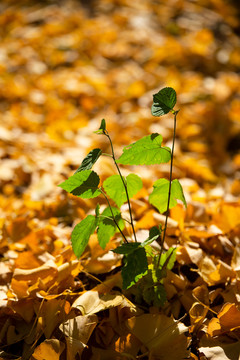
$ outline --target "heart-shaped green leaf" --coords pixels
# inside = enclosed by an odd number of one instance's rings
[[[155,164],[166,163],[170,160],[171,156],[171,151],[169,147],[161,147],[162,141],[162,135],[155,133],[152,134],[144,137],[134,143],[131,144],[123,149],[123,153],[117,161],[117,163],[128,165],[150,165]]]
[[[76,225],[71,235],[71,239],[73,251],[75,255],[79,258],[81,256],[85,249],[88,243],[90,235],[93,234],[97,226],[98,220],[95,216],[91,215],[88,215],[87,217],[83,219],[80,223]]]
[[[156,207],[159,211],[161,213],[165,212],[167,209],[168,198],[169,186],[169,181],[166,179],[160,179],[155,182],[153,186],[154,186],[153,192],[149,195],[149,202]],[[172,181],[169,207],[170,209],[176,205],[177,203],[177,199],[182,201],[183,202],[185,206],[187,206],[186,202],[181,185],[177,179],[176,179]]]
[[[168,113],[168,112],[172,110],[176,103],[177,98],[176,93],[174,89],[170,87],[166,87],[161,90],[156,94],[153,95],[153,104],[151,110],[153,116],[161,116]]]
[[[121,214],[118,208],[112,207],[112,212],[111,211],[109,207],[107,207],[100,216],[99,219],[99,224],[97,233],[100,246],[104,249],[105,249],[106,245],[114,234],[119,231],[113,219],[112,213],[113,212],[115,220],[122,231],[125,225],[124,222],[121,217]]]
[[[127,201],[126,191],[121,178],[120,175],[112,175],[105,180],[103,184],[104,189],[108,195],[116,204],[119,207],[124,203]],[[129,198],[130,198],[136,194],[142,187],[142,181],[140,177],[135,174],[129,174],[126,178],[126,182]]]
[[[98,148],[91,150],[88,154],[84,159],[79,167],[76,171],[75,174],[82,171],[91,169],[92,167],[96,162],[102,153],[102,150]]]
[[[148,266],[147,258],[145,250],[143,247],[138,247],[137,249],[129,254],[124,256],[124,265],[121,272],[123,280],[123,289],[127,289],[129,288],[138,282],[138,280],[142,278],[143,276],[147,274]]]
[[[98,187],[100,180],[98,174],[93,171],[89,170],[85,170],[77,173],[70,177],[65,181],[59,185],[57,186],[59,186],[68,192],[73,194],[82,198],[92,198],[96,197],[101,194],[101,192]]]

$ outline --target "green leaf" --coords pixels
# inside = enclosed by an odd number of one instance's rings
[[[162,141],[162,136],[156,132],[152,134],[144,137],[132,144],[131,144],[123,149],[123,153],[117,161],[117,163],[128,165],[148,165],[155,164],[166,163],[170,160],[171,156],[171,151],[169,147],[161,147]]]
[[[90,235],[93,234],[97,226],[98,220],[93,215],[89,215],[84,219],[80,222],[80,223],[76,225],[72,232],[71,237],[72,246],[74,253],[78,258],[81,256],[85,249],[89,240]]]
[[[141,243],[136,242],[133,242],[129,243],[125,244],[125,243],[113,250],[111,250],[115,253],[121,254],[128,255],[137,249],[141,244]]]
[[[91,150],[88,154],[84,159],[79,167],[76,171],[75,174],[82,171],[91,169],[94,164],[98,159],[102,153],[102,150],[98,148]]]
[[[141,246],[145,247],[146,246],[150,244],[154,241],[158,239],[161,234],[161,227],[159,227],[155,226],[151,228],[149,232],[149,236],[145,241],[141,243]]]
[[[160,266],[161,268],[165,268],[169,270],[171,270],[173,267],[176,260],[176,250],[178,249],[172,247],[168,249],[168,251],[162,254],[160,260]]]
[[[124,260],[125,264],[121,271],[123,280],[123,289],[127,289],[134,285],[140,279],[147,273],[148,269],[148,265],[146,253],[144,248],[139,246],[136,250],[127,255],[125,255]]]
[[[156,94],[153,95],[153,104],[151,110],[153,116],[161,116],[168,113],[171,109],[172,110],[176,103],[177,98],[176,93],[174,89],[170,87],[166,87],[161,90]]]
[[[108,195],[116,204],[119,207],[128,200],[126,195],[125,188],[121,179],[120,175],[112,175],[105,180],[103,184],[104,189]],[[129,198],[130,198],[136,194],[142,187],[142,181],[140,177],[135,174],[130,174],[125,178],[124,179],[126,182]]]
[[[59,185],[57,186],[59,186],[68,192],[73,194],[82,198],[92,198],[96,197],[101,194],[101,192],[98,188],[99,182],[100,181],[99,176],[93,171],[89,170],[85,170],[75,174]]]
[[[167,209],[168,198],[169,186],[169,181],[166,179],[159,179],[154,183],[153,187],[154,187],[153,191],[149,196],[149,202],[153,205],[158,209],[160,213],[164,213]],[[170,209],[176,205],[177,203],[177,199],[182,201],[184,203],[185,207],[187,206],[186,202],[181,185],[177,179],[176,179],[172,181],[171,189],[170,202],[169,207]]]
[[[148,287],[143,288],[143,298],[145,302],[156,307],[162,307],[166,301],[167,300],[165,288],[164,288],[163,284],[159,284],[154,286],[152,285]]]
[[[101,124],[98,130],[96,131],[94,131],[94,133],[99,134],[103,134],[106,130],[106,124],[105,119],[102,119],[101,122]]]
[[[105,249],[106,245],[114,234],[119,231],[113,219],[111,211],[109,207],[107,207],[100,216],[99,221],[99,225],[97,233],[100,246],[104,249]],[[122,231],[125,225],[124,222],[121,217],[121,214],[118,208],[112,207],[112,209],[115,219],[117,222]]]

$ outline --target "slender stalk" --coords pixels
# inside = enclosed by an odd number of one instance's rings
[[[112,218],[107,216],[101,215],[99,216],[101,217],[112,220]],[[130,221],[129,221],[126,219],[122,217],[122,220],[126,221],[127,223],[131,225]]]
[[[104,134],[108,137],[110,144],[112,153],[112,157],[116,167],[121,179],[124,186],[127,198],[128,205],[130,218],[130,222],[132,229],[134,237],[135,242],[137,242],[137,240],[134,226],[133,221],[132,212],[130,203],[129,196],[127,188],[127,186],[119,168],[118,164],[117,164],[115,156],[112,142],[110,137],[106,130],[105,129]]]
[[[165,222],[164,227],[162,240],[160,246],[161,246],[158,261],[158,268],[159,266],[161,257],[163,250],[163,246],[165,239],[167,226],[169,214],[169,210],[171,191],[172,179],[173,161],[174,149],[176,133],[176,120],[179,110],[173,112],[174,116],[174,123],[173,138],[171,154],[170,170],[169,181],[169,185],[168,198],[166,214]]]
[[[111,205],[108,198],[102,189],[100,189],[101,192],[107,201],[109,207],[112,215],[113,220],[118,229],[122,236],[125,242],[128,243],[128,241],[126,237],[120,228],[115,218]]]
[[[112,155],[107,153],[102,153],[102,155],[107,156],[112,158]]]

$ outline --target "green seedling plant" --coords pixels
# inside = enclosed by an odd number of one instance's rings
[[[111,138],[106,127],[106,121],[102,119],[100,127],[94,133],[108,137],[112,154],[103,154],[101,149],[97,148],[90,151],[74,174],[61,184],[59,186],[68,192],[83,199],[88,199],[101,196],[105,198],[107,207],[100,213],[100,205],[96,205],[95,215],[88,215],[73,229],[71,237],[72,247],[77,258],[81,257],[88,243],[90,236],[96,231],[100,246],[104,249],[112,237],[118,233],[122,239],[121,245],[111,251],[123,255],[123,264],[121,272],[123,283],[123,289],[129,289],[137,283],[138,292],[148,304],[159,306],[163,305],[166,299],[163,282],[167,269],[173,269],[176,256],[176,248],[171,248],[165,251],[164,245],[170,208],[175,207],[179,199],[186,207],[186,202],[181,185],[177,179],[172,180],[174,146],[176,134],[176,121],[179,110],[174,110],[177,98],[175,90],[170,87],[165,87],[153,96],[153,104],[151,110],[153,116],[161,116],[171,112],[174,118],[174,124],[172,149],[162,145],[163,138],[161,134],[155,133],[145,136],[139,140],[125,147],[121,156],[116,159]],[[154,182],[152,191],[149,196],[149,203],[157,208],[159,212],[166,214],[164,226],[155,226],[150,229],[148,238],[142,242],[138,241],[134,225],[133,213],[130,200],[143,186],[141,178],[137,174],[131,173],[126,177],[122,175],[119,165],[149,165],[167,163],[170,161],[170,171],[169,180],[162,178]],[[99,158],[104,155],[111,156],[116,167],[117,173],[107,178],[100,187],[100,177],[92,168]],[[121,212],[121,206],[127,202],[129,214],[129,220],[123,218]],[[151,245],[154,240],[160,244],[160,250],[156,251]],[[127,223],[131,230],[130,237],[125,229]]]

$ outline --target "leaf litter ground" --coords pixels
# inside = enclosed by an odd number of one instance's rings
[[[102,0],[88,5],[78,2],[43,2],[19,1],[17,6],[10,1],[1,1],[0,92],[1,119],[0,130],[1,227],[0,298],[0,358],[5,359],[154,359],[239,359],[240,314],[239,310],[240,294],[240,187],[239,58],[239,18],[236,5],[219,0],[206,5],[205,2],[171,1],[154,2],[147,0],[139,2]],[[104,250],[99,246],[96,235],[92,235],[86,250],[78,262],[72,251],[69,237],[74,226],[88,215],[93,215],[97,202],[93,199],[82,200],[66,194],[57,185],[74,173],[85,156],[93,146],[109,152],[108,143],[91,133],[99,127],[99,121],[105,117],[117,152],[134,141],[153,132],[162,134],[167,146],[172,142],[172,121],[167,117],[160,120],[151,116],[152,94],[164,86],[171,86],[176,89],[180,111],[177,129],[176,156],[174,162],[174,175],[182,184],[188,205],[186,210],[180,204],[171,210],[166,239],[166,247],[177,246],[176,261],[173,271],[168,271],[164,284],[167,300],[162,309],[147,306],[137,290],[123,292],[120,273],[121,257],[109,250],[117,246],[118,239],[114,237]],[[138,239],[146,239],[150,228],[164,223],[165,217],[147,203],[146,198],[159,177],[168,177],[169,165],[131,168],[143,180],[143,189],[136,194],[132,203]],[[108,158],[103,158],[95,166],[102,182],[115,171]],[[128,176],[128,168],[123,168],[124,175]]]

